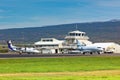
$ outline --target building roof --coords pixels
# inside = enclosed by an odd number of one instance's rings
[[[105,42],[101,43],[97,43],[91,44],[95,46],[104,47],[105,48],[116,44],[113,42],[109,42],[103,43]]]
[[[86,33],[78,30],[77,30],[76,31],[68,32],[71,33]]]
[[[58,40],[54,38],[45,38],[41,38],[41,40],[37,42],[33,43],[36,45],[57,45],[63,43],[63,41],[62,40]],[[51,39],[52,41],[49,40]],[[46,41],[45,42],[45,40],[46,40]]]

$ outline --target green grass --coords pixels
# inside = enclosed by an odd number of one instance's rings
[[[119,72],[116,74],[115,74],[112,72],[114,74],[113,76],[110,72],[110,75],[106,74],[104,75],[100,75],[102,74],[101,72],[97,75],[91,74],[90,72],[90,75],[86,75],[86,73],[84,75],[80,75],[76,74],[77,75],[73,75],[73,73],[70,75],[66,73],[68,72],[71,73],[71,72],[78,72],[83,73],[81,72],[87,72],[103,70],[120,70],[120,56],[112,56],[106,57],[108,56],[92,57],[84,56],[82,57],[70,57],[64,58],[66,57],[60,58],[30,58],[12,59],[0,59],[0,80],[118,80],[120,79]],[[56,74],[56,73],[51,75],[45,74],[43,73],[45,73],[49,73],[50,72],[65,72],[66,74]],[[20,73],[16,75],[12,75],[10,74],[15,74],[18,73]],[[28,73],[28,75],[23,74],[25,73]],[[42,75],[38,73],[40,73],[42,73],[44,74]],[[33,73],[37,73],[39,74],[36,74]]]
[[[8,76],[10,77],[0,77],[0,80],[119,80],[120,78],[120,76],[113,76],[115,77],[111,76],[99,76],[101,77],[98,76],[94,76],[96,77],[92,76],[45,76],[39,77],[41,76],[37,77],[39,76],[34,77],[28,76],[30,77],[12,77]]]
[[[72,72],[83,71],[87,71],[104,70],[120,70],[120,56],[108,57],[90,57],[86,56],[88,57],[75,57],[59,58],[32,58],[16,59],[0,59],[0,73],[17,73],[34,72]]]

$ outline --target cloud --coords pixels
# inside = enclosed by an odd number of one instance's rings
[[[71,18],[62,18],[61,16],[61,18],[50,16],[52,17],[47,16],[45,17],[35,16],[30,18],[28,19],[30,20],[22,22],[18,22],[14,23],[13,21],[13,23],[5,22],[0,24],[0,29],[14,28],[18,28],[31,27],[39,27],[51,25],[65,24],[71,23],[75,23],[81,20],[75,18],[69,19]]]

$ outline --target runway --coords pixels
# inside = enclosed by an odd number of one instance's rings
[[[26,53],[19,55],[21,54],[13,53],[0,53],[0,58],[43,58],[47,57],[45,58],[50,57],[71,57],[84,56],[120,56],[120,54],[119,53],[109,54],[99,54],[101,55],[97,54],[91,54],[93,55],[89,54],[84,54],[86,55],[80,54],[24,54]]]

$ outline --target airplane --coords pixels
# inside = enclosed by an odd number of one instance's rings
[[[105,50],[101,47],[95,46],[91,44],[92,45],[84,45],[77,40],[76,39],[77,43],[77,48],[74,50],[70,52],[73,53],[84,53],[82,54],[90,53],[91,54],[96,53],[100,54],[104,52],[102,51]]]
[[[8,42],[7,40],[8,48],[12,51],[20,53],[18,54],[26,53],[30,54],[31,53],[35,54],[36,53],[40,53],[40,51],[38,51],[38,50],[34,48],[22,47],[18,47],[13,45],[11,40],[9,40]]]

